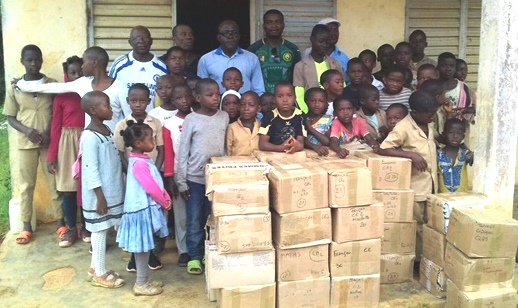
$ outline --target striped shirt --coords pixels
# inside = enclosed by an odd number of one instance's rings
[[[408,108],[409,108],[409,98],[412,93],[410,89],[403,87],[402,91],[400,93],[393,95],[385,93],[382,89],[380,92],[380,97],[379,99],[380,109],[385,111],[391,104],[396,103],[400,103],[404,105]]]

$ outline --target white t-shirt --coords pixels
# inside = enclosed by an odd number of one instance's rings
[[[179,117],[176,113],[174,116],[164,122],[163,127],[169,130],[171,135],[173,150],[175,154],[174,169],[175,170],[177,170],[178,164],[179,151],[178,150],[179,148],[182,129],[183,123],[185,119],[186,118]]]
[[[162,125],[164,125],[166,121],[173,117],[177,112],[177,110],[166,110],[160,106],[151,110],[148,114],[153,117],[160,120]]]

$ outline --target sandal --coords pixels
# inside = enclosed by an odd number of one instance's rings
[[[192,260],[188,262],[187,267],[187,272],[192,275],[199,275],[203,273],[200,260]]]
[[[91,282],[95,274],[95,272],[94,268],[90,267],[87,273],[87,277],[84,279],[88,282]],[[112,270],[109,270],[108,273],[111,274],[112,274],[120,278],[121,278],[120,274]]]
[[[67,226],[62,226],[57,229],[56,233],[61,241],[62,240],[63,240],[65,236],[69,229]]]
[[[31,241],[32,235],[32,233],[33,232],[24,230],[20,232],[15,240],[16,240],[16,243],[21,244],[27,244]]]
[[[139,285],[135,284],[133,288],[133,292],[135,296],[143,295],[148,296],[157,295],[162,293],[163,289],[159,286],[153,285],[151,281],[147,281],[144,285]]]
[[[108,271],[108,272],[101,276],[98,276],[94,274],[91,281],[91,285],[93,286],[97,286],[105,288],[117,288],[122,287],[125,283],[126,282],[112,271]]]

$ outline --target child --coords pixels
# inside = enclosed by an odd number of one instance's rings
[[[82,198],[86,227],[91,232],[92,258],[88,275],[92,285],[107,288],[118,288],[123,286],[125,282],[116,272],[106,269],[105,261],[106,249],[106,239],[108,230],[118,224],[122,215],[124,198],[124,194],[121,163],[118,151],[113,145],[112,132],[102,121],[110,120],[112,113],[109,97],[101,91],[92,91],[83,96],[81,103],[82,110],[90,116],[91,121],[82,134],[80,142],[80,151],[82,155],[81,170],[82,192]]]
[[[340,145],[349,143],[357,139],[364,139],[373,149],[376,154],[379,150],[379,143],[370,135],[365,122],[362,118],[356,116],[356,110],[353,103],[348,99],[341,97],[334,100],[334,108],[336,116],[336,119],[331,126],[330,137],[330,148],[338,154],[340,158],[344,158],[349,154],[348,150],[344,149]]]
[[[363,61],[367,70],[366,78],[368,79],[368,84],[372,84],[374,86],[379,90],[383,90],[383,83],[379,80],[375,78],[372,74],[373,69],[376,67],[376,55],[373,51],[369,49],[365,49],[358,55],[359,59]]]
[[[411,48],[412,54],[412,62],[410,63],[410,67],[415,77],[417,71],[419,67],[425,64],[430,64],[435,66],[438,65],[436,61],[426,56],[424,52],[425,48],[428,47],[426,34],[421,30],[417,29],[412,32],[409,37],[409,43]]]
[[[128,96],[126,100],[130,107],[132,113],[123,120],[118,123],[115,130],[117,132],[124,131],[127,127],[127,121],[130,120],[137,121],[141,120],[153,129],[153,136],[156,146],[148,153],[151,158],[159,169],[162,167],[164,156],[163,148],[162,125],[159,120],[147,114],[146,109],[151,100],[149,97],[149,88],[143,84],[137,83],[131,86],[128,91]],[[127,169],[130,150],[125,144],[121,135],[117,134],[114,138],[115,140],[115,144],[120,153],[123,169],[125,172]]]
[[[7,118],[7,123],[16,130],[15,134],[17,138],[17,153],[19,181],[21,214],[21,219],[23,223],[23,229],[16,238],[16,244],[26,244],[30,242],[33,233],[31,222],[33,210],[33,200],[38,168],[39,163],[45,164],[49,142],[52,114],[52,95],[25,93],[14,87],[8,87],[3,113]],[[29,85],[39,85],[56,82],[55,80],[47,77],[40,72],[43,61],[41,49],[35,45],[27,45],[22,48],[21,55],[21,63],[25,69],[25,73],[20,80]],[[64,226],[63,211],[61,207],[61,197],[56,190],[56,183],[53,175],[43,168],[51,199],[52,207],[57,222],[58,234],[61,238],[66,230]]]
[[[221,98],[221,109],[226,112],[229,116],[229,123],[234,123],[239,117],[239,107],[241,96],[242,95],[238,92],[233,90],[226,90],[228,91],[224,92]]]
[[[197,111],[187,115],[183,124],[179,150],[177,178],[178,189],[182,198],[186,200],[187,222],[187,246],[190,260],[187,265],[187,273],[195,275],[202,274],[201,260],[204,256],[204,230],[207,219],[211,210],[210,203],[205,195],[205,166],[211,157],[225,156],[225,134],[229,119],[228,114],[219,110],[220,100],[219,86],[214,80],[206,78],[200,80],[196,86],[196,100],[200,102],[201,108]]]
[[[329,146],[329,131],[334,117],[325,113],[328,105],[327,100],[328,102],[326,90],[316,87],[307,90],[305,96],[305,101],[309,108],[309,112],[306,119],[306,124],[307,136],[304,140],[304,144],[306,148],[313,150],[321,156],[327,156],[329,153],[327,146]]]
[[[424,91],[419,90],[411,94],[409,101],[411,110],[410,114],[400,121],[388,135],[381,145],[380,155],[383,155],[407,158],[412,161],[411,186],[415,193],[414,214],[414,218],[417,222],[416,259],[421,256],[422,246],[422,226],[427,222],[426,207],[426,199],[427,195],[433,193],[438,184],[437,177],[437,154],[434,136],[433,120],[439,106],[435,98],[430,94]]]
[[[370,134],[376,141],[381,142],[384,138],[388,132],[386,117],[385,111],[381,110],[379,107],[379,91],[374,85],[369,84],[361,87],[359,92],[360,96],[360,101],[361,107],[357,114],[360,118],[364,119],[367,125],[368,130]]]
[[[320,82],[324,89],[325,89],[328,102],[328,107],[325,115],[329,115],[333,116],[333,103],[334,99],[343,94],[344,90],[344,78],[341,72],[335,69],[331,69],[326,71],[322,74],[320,78]]]
[[[359,98],[359,87],[363,84],[365,73],[367,70],[363,61],[358,58],[353,58],[348,61],[346,74],[350,77],[350,82],[344,89],[342,95],[345,98],[350,100],[354,105],[357,111],[360,107]]]
[[[386,71],[387,73],[383,79],[384,87],[380,93],[380,109],[385,110],[390,105],[394,103],[400,103],[408,107],[409,105],[408,100],[412,92],[407,88],[403,87],[405,80],[405,74],[404,69],[398,66],[394,65]]]
[[[443,82],[446,92],[446,97],[451,100],[456,116],[461,116],[472,117],[475,113],[475,106],[472,106],[471,101],[471,93],[469,88],[465,83],[454,78],[456,71],[456,58],[452,53],[446,52],[439,55],[437,68],[439,73],[439,79]]]
[[[303,122],[304,122],[301,110],[295,108],[295,93],[293,85],[285,81],[277,84],[275,88],[275,97],[276,109],[264,115],[261,121],[261,127],[259,130],[259,150],[264,151],[283,152],[291,154],[303,150],[304,139],[307,135]]]
[[[410,65],[412,61],[412,54],[413,56],[411,45],[407,42],[401,42],[396,45],[395,49],[394,58],[395,65],[396,65],[404,69],[405,68],[411,68]]]
[[[397,123],[398,123],[408,115],[408,108],[404,105],[399,103],[395,103],[393,104],[392,104],[387,108],[385,112],[387,120],[387,129],[388,127],[387,135],[393,130]]]
[[[191,90],[191,93],[195,93],[195,90],[197,82],[202,79],[198,76],[192,76],[194,77],[187,78],[186,81],[187,84]],[[192,105],[191,107],[193,111],[195,111],[199,110],[200,106],[200,103],[196,101],[194,95],[193,97]]]
[[[248,156],[252,155],[253,151],[259,149],[259,135],[260,121],[256,119],[256,115],[259,108],[259,97],[254,91],[247,91],[242,95],[239,107],[239,112],[240,116],[235,123],[231,123],[228,127],[226,137],[226,141],[227,155],[232,156]]]
[[[231,90],[238,92],[243,85],[243,79],[241,71],[238,68],[234,67],[229,67],[224,71],[222,81],[222,85],[223,87],[226,91]]]
[[[157,79],[156,84],[156,91],[155,104],[160,101],[160,104],[149,112],[149,115],[161,121],[162,126],[165,121],[172,117],[177,112],[175,106],[172,102],[172,98],[173,88],[175,85],[174,78],[169,75],[162,75]]]
[[[456,67],[455,78],[456,78],[460,81],[465,82],[468,72],[468,67],[466,62],[462,59],[457,59],[456,62]]]
[[[446,120],[452,117],[452,105],[450,101],[446,98],[445,94],[446,92],[443,84],[440,80],[436,79],[431,79],[424,82],[421,86],[421,90],[426,92],[432,95],[436,100],[438,104],[439,108],[435,117],[434,122],[434,128],[439,134],[442,133],[443,128]]]
[[[275,99],[273,94],[268,92],[264,92],[260,97],[260,111],[257,117],[260,121],[264,115],[275,108]]]
[[[153,238],[155,234],[161,237],[166,237],[168,233],[166,218],[162,210],[171,210],[171,200],[164,188],[161,176],[154,162],[148,155],[155,147],[154,134],[152,128],[145,124],[141,118],[136,124],[131,120],[127,120],[127,128],[119,133],[123,136],[125,146],[131,148],[127,172],[126,185],[126,193],[124,203],[124,211],[121,218],[116,239],[120,247],[134,254],[137,278],[133,289],[134,295],[156,295],[163,292],[163,282],[148,279],[148,261],[155,242]]]
[[[186,84],[181,84],[174,87],[173,92],[173,102],[177,110],[176,114],[165,122],[163,127],[164,149],[164,175],[169,190],[172,194],[173,200],[174,224],[174,230],[176,245],[179,255],[177,265],[181,267],[186,267],[189,259],[186,241],[187,221],[186,215],[185,200],[181,198],[178,192],[177,175],[175,173],[178,169],[178,156],[183,123],[186,116],[191,113],[191,109],[193,100],[192,92]]]
[[[386,70],[390,67],[394,65],[394,49],[392,45],[388,44],[383,44],[378,48],[377,53],[377,61],[380,63],[381,69],[377,72],[372,75],[378,80],[383,82],[383,78],[386,74]]]
[[[447,120],[444,125],[444,130],[442,134],[447,146],[437,150],[438,166],[439,175],[438,190],[439,193],[459,192],[465,192],[469,191],[468,184],[468,175],[467,168],[470,151],[464,147],[460,146],[465,136],[466,129],[464,123],[459,119],[453,118]]]
[[[438,72],[436,67],[432,64],[429,64],[425,63],[427,64],[422,64],[417,70],[417,80],[416,89],[419,90],[424,82],[427,80],[432,79],[438,79]]]
[[[53,103],[53,112],[49,148],[47,156],[47,168],[49,173],[54,174],[56,181],[56,189],[63,194],[63,201],[62,205],[66,220],[67,230],[59,244],[60,247],[69,247],[77,240],[78,232],[76,225],[77,212],[78,204],[77,199],[77,183],[72,176],[72,166],[78,156],[79,144],[79,138],[84,128],[85,118],[84,112],[81,108],[81,97],[76,93],[66,93],[55,96]],[[71,82],[81,77],[81,73],[82,59],[76,56],[68,57],[63,64],[63,69],[65,78],[65,82]],[[80,232],[84,242],[89,242],[91,234],[86,229],[84,225],[84,217],[81,210],[82,225]]]

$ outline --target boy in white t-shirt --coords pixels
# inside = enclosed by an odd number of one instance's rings
[[[156,93],[162,102],[161,105],[156,107],[150,111],[149,110],[149,115],[160,120],[161,124],[164,125],[165,121],[171,118],[177,113],[177,109],[175,104],[173,104],[173,90],[175,82],[173,77],[169,75],[164,75],[159,77],[156,83]]]

